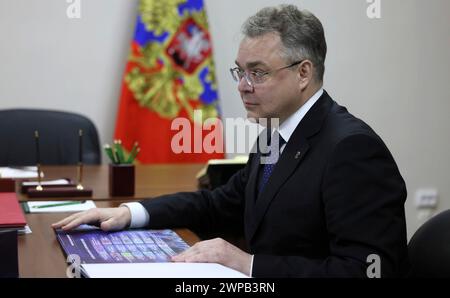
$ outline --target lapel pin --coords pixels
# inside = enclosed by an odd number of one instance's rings
[[[295,159],[298,159],[300,157],[301,153],[302,152],[298,151],[297,152],[295,155]]]

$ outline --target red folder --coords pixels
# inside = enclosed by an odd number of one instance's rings
[[[23,212],[18,202],[17,198],[16,193],[10,192],[8,193],[0,193],[0,228],[8,227],[24,227],[26,224],[26,220]]]

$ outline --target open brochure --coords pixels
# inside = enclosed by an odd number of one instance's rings
[[[79,262],[81,272],[87,277],[101,278],[110,277],[144,277],[193,278],[224,277],[229,278],[248,277],[239,272],[218,264],[206,263],[174,263],[169,261],[171,257],[190,247],[172,230],[128,230],[116,232],[105,232],[93,227],[83,226],[75,231],[67,232],[56,230],[57,237],[65,253],[74,263]]]

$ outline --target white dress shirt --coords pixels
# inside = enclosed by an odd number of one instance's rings
[[[280,125],[279,129],[279,133],[282,138],[288,143],[289,139],[300,122],[306,114],[322,95],[324,90],[321,88],[309,99],[293,114]],[[130,203],[125,203],[120,206],[125,206],[129,208],[131,216],[130,228],[139,228],[147,226],[150,220],[150,216],[146,209],[143,206],[143,205],[137,202]],[[254,254],[252,257],[250,268],[250,276],[252,276],[253,260]],[[282,153],[286,145],[285,143],[280,149],[281,154]]]

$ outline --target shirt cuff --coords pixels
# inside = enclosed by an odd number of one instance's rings
[[[143,205],[137,202],[132,202],[130,203],[124,203],[120,205],[129,208],[131,215],[131,219],[129,228],[141,228],[147,226],[149,222],[149,215],[147,211],[143,206]]]
[[[252,277],[253,263],[254,259],[254,255],[251,255],[251,261],[250,265],[249,276]]]

